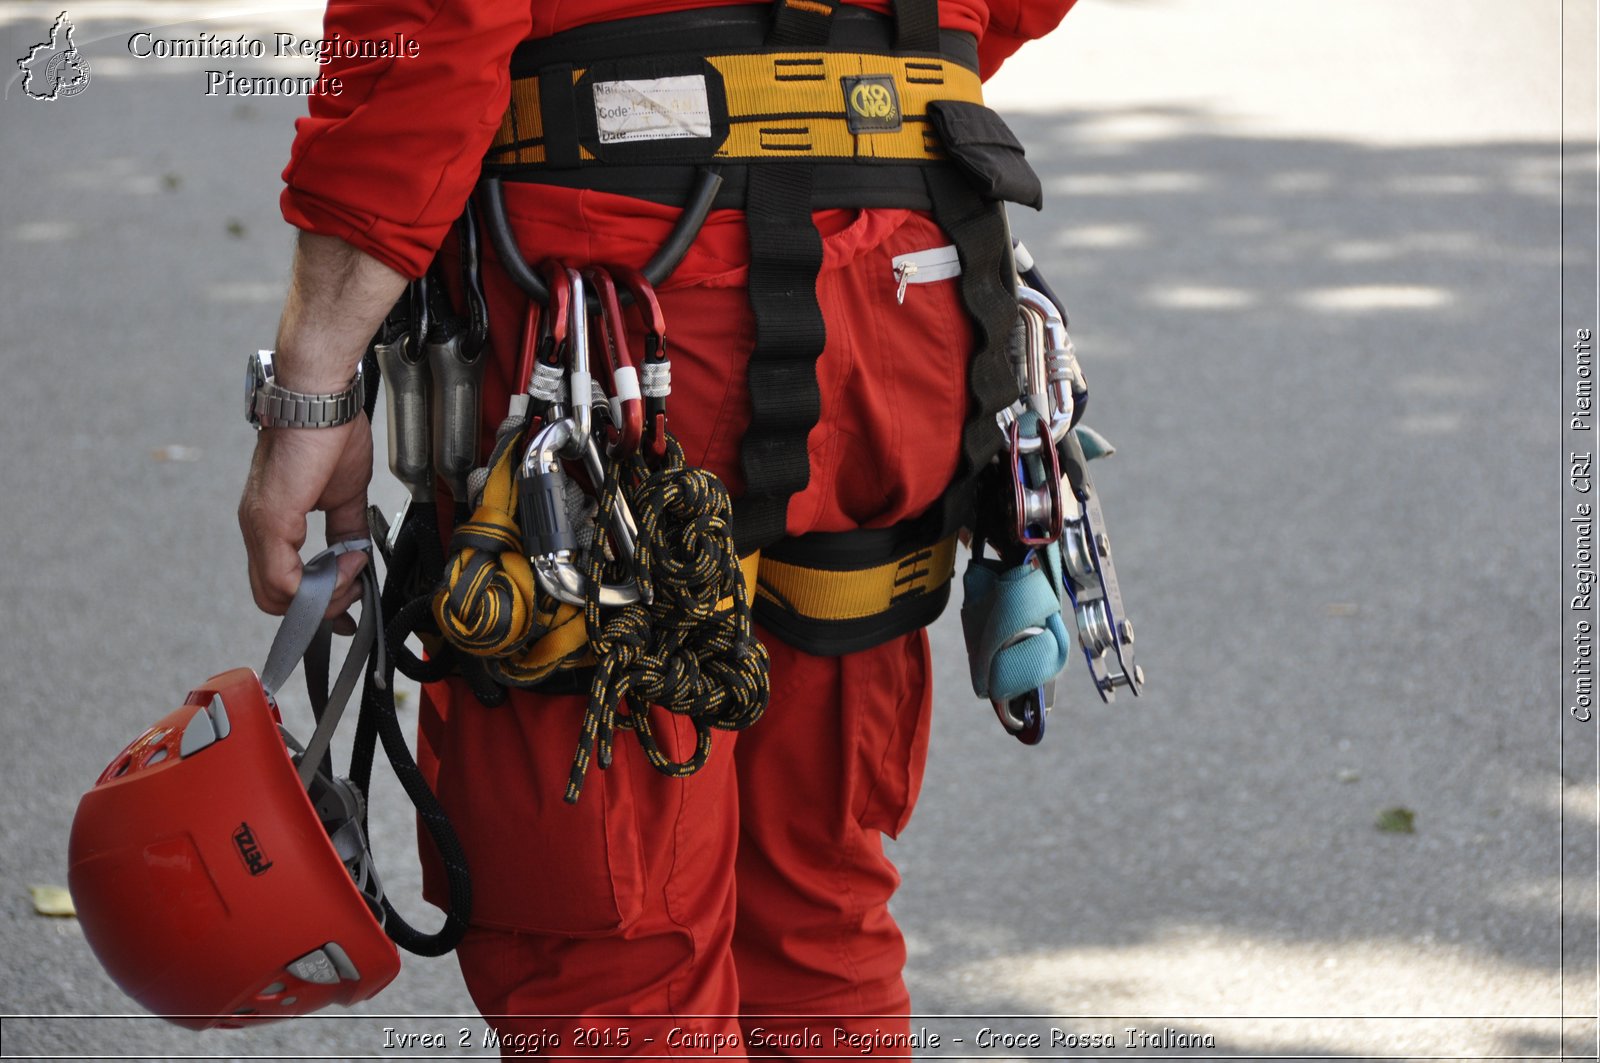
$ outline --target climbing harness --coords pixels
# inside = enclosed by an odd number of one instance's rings
[[[488,156],[473,207],[503,270],[528,298],[516,387],[487,463],[462,478],[458,461],[438,467],[457,502],[456,524],[428,607],[404,607],[481,697],[495,703],[508,685],[591,695],[569,800],[591,759],[607,762],[616,727],[632,729],[658,769],[674,772],[704,755],[673,761],[652,744],[647,703],[601,688],[631,667],[608,658],[651,655],[610,630],[669,620],[658,597],[674,578],[653,571],[666,531],[652,493],[713,501],[659,477],[680,476],[665,413],[671,379],[664,323],[653,290],[680,262],[713,207],[741,208],[750,234],[749,296],[756,329],[747,375],[752,420],[740,448],[746,491],[717,526],[732,532],[745,592],[717,591],[733,619],[723,642],[734,647],[745,608],[770,632],[807,652],[836,655],[871,647],[930,623],[947,605],[960,529],[973,527],[978,551],[966,576],[975,677],[1009,729],[1036,739],[1075,628],[1103,696],[1140,683],[1086,460],[1107,450],[1079,423],[1087,397],[1061,312],[1024,248],[1014,257],[1003,203],[1042,204],[1041,184],[1002,119],[982,104],[975,38],[939,28],[936,0],[895,0],[893,19],[833,0],[775,0],[770,6],[705,9],[591,24],[517,46],[509,105]],[[787,501],[809,481],[808,435],[822,412],[815,368],[826,338],[816,287],[823,246],[811,214],[832,206],[927,210],[950,238],[950,247],[896,258],[897,298],[909,284],[947,276],[956,283],[974,335],[957,476],[926,513],[890,528],[785,537]],[[682,205],[668,237],[638,272],[607,264],[529,262],[518,246],[504,203],[506,182],[575,186]],[[722,714],[715,693],[681,681],[667,706],[694,717],[698,743],[716,726],[742,727],[763,693]],[[742,672],[718,677],[725,690],[754,689]],[[1045,614],[1040,586],[1054,590],[1055,623]]]
[[[984,425],[1015,398],[1005,351],[1015,311],[1010,251],[1000,200],[1039,205],[1040,184],[999,115],[981,105],[976,42],[972,35],[939,29],[936,0],[896,0],[894,19],[829,0],[777,0],[770,6],[707,9],[594,24],[519,45],[512,58],[512,99],[486,162],[479,200],[489,234],[514,281],[537,300],[543,293],[541,278],[506,254],[503,182],[536,182],[596,189],[685,206],[672,234],[644,272],[680,253],[711,206],[742,208],[752,241],[748,289],[757,331],[747,373],[752,419],[741,445],[745,490],[735,508],[735,537],[743,554],[764,550],[784,539],[787,502],[810,477],[806,437],[821,413],[814,366],[826,339],[815,289],[823,251],[811,214],[826,207],[900,207],[931,211],[962,256],[961,293],[976,336],[959,478],[931,516],[876,540],[906,545],[906,552],[889,558],[869,550],[866,569],[896,562],[914,568],[968,519],[978,473],[1000,448]],[[811,652],[843,653],[920,627],[943,607],[952,570],[941,565],[943,582],[918,581],[920,603],[897,597],[881,624],[866,625],[854,606],[824,593],[811,613],[789,610],[796,596],[777,586],[754,602],[758,621]],[[792,572],[817,555],[835,564],[850,551],[837,539],[780,543]]]
[[[384,644],[377,582],[369,567],[363,571],[361,620],[337,678],[329,688],[330,625],[322,618],[337,581],[337,556],[369,545],[358,541],[337,544],[305,563],[302,580],[259,675],[243,667],[214,676],[115,757],[79,804],[69,845],[69,882],[86,938],[103,966],[124,991],[153,1012],[192,1029],[248,1025],[363,1001],[385,988],[401,967],[396,947],[432,956],[455,947],[471,914],[470,878],[455,834],[412,761],[385,688],[394,675]],[[379,882],[367,843],[366,812],[374,736],[379,735],[449,870],[451,906],[441,929],[430,935],[415,930],[395,911]],[[301,660],[316,727],[304,745],[285,726],[276,698]],[[330,751],[332,735],[363,672],[366,680],[349,777],[335,776]]]
[[[959,529],[970,522],[979,475],[1003,444],[989,426],[1016,396],[1006,352],[1017,307],[1002,199],[1038,206],[1041,186],[1000,117],[981,104],[976,41],[968,34],[940,30],[935,0],[898,0],[893,20],[846,4],[779,0],[766,8],[719,8],[593,24],[520,45],[513,57],[511,102],[486,162],[479,200],[489,238],[514,281],[537,300],[546,286],[515,252],[502,201],[505,181],[581,186],[685,206],[667,241],[644,269],[652,280],[682,253],[711,206],[743,209],[752,241],[748,290],[757,330],[747,376],[753,418],[741,446],[746,489],[734,508],[735,535],[742,555],[760,554],[754,616],[767,630],[807,652],[836,655],[871,647],[932,622],[947,604]],[[784,537],[787,502],[810,478],[806,440],[822,409],[814,367],[826,339],[814,290],[823,252],[811,212],[832,206],[928,210],[953,239],[946,260],[926,263],[930,277],[959,259],[958,284],[975,336],[958,478],[930,512],[889,529]],[[647,129],[613,121],[622,112],[650,115]],[[647,422],[652,420],[648,351],[642,367]]]

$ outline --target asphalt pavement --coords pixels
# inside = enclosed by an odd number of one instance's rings
[[[891,851],[905,878],[894,909],[908,936],[914,1007],[941,1044],[925,1057],[1093,1058],[1594,1059],[1596,1039],[1596,725],[1569,716],[1568,424],[1574,330],[1595,325],[1594,3],[1452,0],[1082,0],[1056,36],[1022,51],[990,88],[1045,180],[1045,211],[1012,210],[1013,224],[1066,301],[1092,395],[1088,419],[1119,451],[1095,470],[1148,688],[1100,705],[1079,661],[1062,682],[1044,743],[1025,749],[971,696],[954,609],[931,629],[940,670],[932,755],[918,813]],[[95,963],[74,920],[37,914],[29,887],[65,884],[66,839],[78,797],[124,744],[212,671],[261,661],[275,625],[251,609],[233,511],[253,440],[241,417],[244,355],[272,337],[292,243],[276,197],[299,101],[206,94],[208,61],[135,57],[127,46],[135,31],[316,35],[315,11],[265,3],[225,21],[191,0],[78,0],[68,9],[90,78],[70,99],[30,100],[14,78],[0,107],[0,521],[1,685],[0,1054],[7,1058],[401,1058],[386,1027],[481,1049],[481,1024],[450,960],[409,959],[393,988],[354,1011],[242,1032],[192,1034],[139,1014]],[[374,843],[402,909],[422,922],[410,813],[392,784],[374,796]],[[61,9],[32,1],[0,7],[0,55],[26,57]],[[224,63],[242,73],[311,73],[311,64],[270,58]]]

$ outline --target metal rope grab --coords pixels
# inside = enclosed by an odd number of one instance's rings
[[[694,188],[668,237],[643,268],[642,273],[653,288],[669,277],[680,263],[702,227],[723,182],[721,174],[712,167],[700,167]],[[522,255],[510,226],[505,207],[502,178],[485,176],[480,182],[480,199],[488,234],[504,269],[513,282],[538,304],[545,304],[549,297],[548,288]],[[621,292],[620,296],[624,304],[633,302],[631,292]],[[592,294],[586,298],[586,305],[594,298]]]

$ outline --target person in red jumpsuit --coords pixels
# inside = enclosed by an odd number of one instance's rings
[[[514,691],[507,705],[485,709],[458,680],[429,686],[421,709],[420,754],[465,846],[475,884],[472,926],[457,955],[475,1004],[503,1034],[559,1037],[559,1052],[603,1054],[837,1055],[869,1042],[902,1055],[909,1030],[904,941],[886,905],[899,879],[881,844],[906,826],[920,785],[932,706],[927,636],[919,630],[860,653],[817,658],[762,634],[771,655],[771,707],[751,729],[718,735],[707,767],[683,781],[653,772],[637,746],[619,739],[611,768],[591,773],[576,807],[561,801],[583,702]],[[326,16],[326,37],[416,40],[415,56],[332,61],[325,73],[342,81],[343,93],[312,98],[284,174],[283,215],[301,231],[277,340],[278,382],[300,392],[338,392],[408,280],[423,274],[464,206],[508,101],[510,52],[520,42],[592,22],[717,5],[700,0],[474,0],[398,0],[380,5],[334,0]],[[810,481],[788,504],[788,534],[888,526],[921,513],[942,493],[956,470],[971,330],[951,280],[899,288],[891,259],[950,243],[926,214],[882,208],[815,212],[825,251],[817,288],[828,337],[817,367],[823,414],[808,438]],[[660,293],[674,358],[669,423],[688,457],[740,493],[739,443],[750,416],[743,375],[755,328],[745,291],[749,251],[743,212],[717,209]],[[262,610],[281,615],[294,594],[310,511],[324,511],[329,541],[363,536],[372,454],[370,425],[362,418],[338,428],[262,430],[239,508],[253,594]],[[510,183],[507,211],[527,257],[642,265],[670,230],[677,208],[590,190]],[[1052,30],[1075,0],[945,0],[941,26],[976,35],[985,78],[1023,42]],[[490,262],[485,263],[494,356],[484,386],[485,421],[491,429],[506,409],[525,298]],[[354,604],[361,554],[346,554],[331,616]],[[430,898],[446,896],[430,853],[424,852]]]

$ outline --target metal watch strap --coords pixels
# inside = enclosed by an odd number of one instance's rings
[[[256,414],[263,427],[335,427],[353,420],[362,403],[358,385],[337,394],[309,394],[290,391],[275,385],[265,385],[256,394]]]
[[[296,392],[270,381],[258,386],[254,396],[254,417],[261,427],[287,427],[291,428],[336,427],[350,422],[362,408],[364,396],[363,375],[358,367],[357,373],[345,390],[336,393],[318,394]]]

